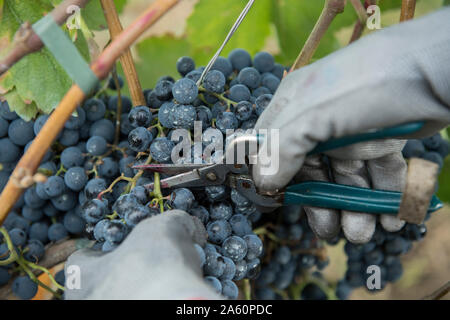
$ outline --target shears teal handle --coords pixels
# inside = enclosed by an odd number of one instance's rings
[[[284,201],[283,205],[289,205],[298,204],[306,206],[328,208],[359,212],[382,214],[398,214],[402,193],[400,192],[377,190],[323,182],[311,181],[289,186],[286,189],[284,193]],[[444,207],[436,196],[433,196],[428,211],[430,213]]]
[[[418,131],[423,128],[425,122],[421,121],[396,126],[354,135],[329,140],[325,142],[319,144],[307,155],[317,154],[334,149],[343,147],[357,143],[380,139],[400,137],[405,135],[414,133]]]

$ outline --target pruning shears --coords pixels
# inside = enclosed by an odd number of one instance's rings
[[[251,176],[248,163],[240,164],[215,163],[215,164],[161,164],[135,165],[134,168],[174,175],[160,181],[161,188],[199,187],[226,185],[235,189],[259,207],[272,208],[296,204],[308,206],[378,214],[398,214],[399,208],[402,196],[401,192],[388,191],[357,187],[326,182],[308,181],[288,186],[283,190],[271,193],[259,193]],[[423,126],[424,122],[415,122],[354,135],[333,139],[318,144],[308,155],[316,154],[357,143],[379,139],[400,137],[420,130]],[[225,154],[239,147],[239,145],[255,142],[260,143],[263,138],[256,135],[244,135],[235,138],[227,147]],[[428,213],[434,212],[443,206],[439,199],[434,195],[431,200]],[[153,184],[148,184],[146,188],[153,189]]]

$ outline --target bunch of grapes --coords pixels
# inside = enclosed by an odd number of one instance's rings
[[[260,238],[254,234],[252,225],[262,215],[251,202],[236,191],[225,186],[218,186],[194,189],[150,190],[144,186],[164,178],[164,174],[145,172],[133,168],[134,165],[150,163],[172,164],[172,151],[178,142],[171,139],[174,129],[193,130],[195,121],[201,121],[203,134],[199,153],[191,141],[193,153],[180,156],[180,162],[212,163],[222,157],[223,150],[217,151],[207,158],[202,155],[205,148],[225,137],[228,129],[251,129],[272,98],[286,69],[275,62],[273,57],[264,51],[252,57],[245,50],[235,49],[227,58],[219,57],[205,77],[201,85],[196,85],[205,67],[197,67],[190,57],[182,57],[176,62],[181,78],[177,80],[169,76],[160,78],[153,89],[144,90],[147,105],[133,106],[129,98],[123,95],[109,95],[110,90],[120,90],[124,80],[111,78],[77,109],[76,114],[70,118],[39,166],[38,172],[47,176],[46,181],[36,183],[28,188],[9,214],[4,224],[14,247],[9,249],[5,238],[0,247],[0,259],[5,260],[14,249],[21,258],[37,262],[45,255],[44,245],[70,237],[88,237],[97,241],[93,248],[106,252],[114,250],[140,221],[171,209],[183,209],[204,223],[208,235],[208,244],[203,248],[197,247],[205,278],[217,291],[232,299],[238,298],[238,289],[234,281],[258,277],[263,246]],[[4,188],[15,165],[44,125],[49,116],[41,115],[31,121],[22,120],[10,110],[7,102],[2,102],[0,108],[0,149],[9,151],[0,153],[0,192]],[[21,275],[12,284],[13,292],[22,299],[30,299],[36,294],[37,284],[25,274]],[[6,284],[16,272],[16,263],[0,267],[0,286]],[[120,133],[116,134],[115,119],[120,116]]]

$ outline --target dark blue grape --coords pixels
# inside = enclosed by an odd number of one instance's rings
[[[258,258],[262,255],[263,251],[263,244],[259,237],[253,234],[247,234],[242,238],[246,241],[248,250],[247,249],[247,254],[246,259],[251,260],[257,258]]]
[[[193,194],[189,189],[185,188],[178,188],[173,191],[170,196],[169,200],[169,204],[173,209],[177,209],[187,211],[192,207],[195,200],[195,198]]]
[[[83,105],[83,107],[86,112],[86,118],[90,121],[96,121],[101,119],[104,118],[106,110],[106,106],[104,102],[102,100],[94,98],[93,98],[86,100],[86,101]]]
[[[26,260],[36,263],[41,260],[44,256],[45,252],[45,248],[42,242],[38,240],[34,239],[29,241],[26,246],[25,249],[26,252],[24,256]]]
[[[234,277],[236,273],[236,268],[235,264],[231,259],[227,257],[223,257],[224,262],[225,264],[225,268],[223,273],[219,278],[221,281],[226,280],[232,280]]]
[[[251,89],[256,89],[260,84],[261,80],[261,76],[258,70],[252,67],[246,67],[239,72],[238,79],[239,83],[246,86]]]
[[[207,209],[203,206],[199,205],[201,206],[196,206],[192,208],[189,209],[188,212],[191,215],[197,217],[205,226],[209,220],[209,213]]]
[[[83,168],[79,167],[72,167],[65,173],[64,177],[64,181],[67,187],[72,190],[75,191],[81,191],[85,186],[88,180],[88,177],[85,172]]]
[[[256,258],[255,259],[249,260],[247,262],[247,272],[246,277],[252,280],[257,278],[259,274],[261,269],[260,260]]]
[[[31,225],[29,232],[29,238],[31,239],[35,239],[40,241],[43,243],[47,243],[48,241],[48,224],[45,222],[36,222]]]
[[[234,113],[230,112],[223,112],[217,116],[216,123],[216,127],[224,134],[226,134],[227,130],[234,130],[238,128],[239,123]]]
[[[224,256],[231,258],[234,262],[241,260],[246,256],[247,252],[247,246],[246,241],[241,238],[237,236],[231,236],[226,239],[225,240],[222,245],[222,251]]]
[[[252,229],[250,223],[246,217],[244,215],[240,214],[235,214],[230,218],[229,222],[232,229],[233,234],[242,237],[251,233],[252,233]]]
[[[55,274],[55,280],[59,285],[64,286],[65,286],[65,278],[64,269],[59,271]]]
[[[84,124],[86,120],[86,113],[84,109],[80,107],[79,106],[76,110],[76,114],[77,113],[75,116],[73,115],[67,120],[65,124],[65,128],[74,130],[76,129],[80,129]]]
[[[13,121],[9,124],[8,131],[8,136],[13,143],[19,146],[24,146],[35,137],[33,127],[35,123],[31,121],[27,122],[20,118]]]
[[[58,140],[62,145],[67,146],[72,146],[76,145],[79,141],[79,132],[80,131],[76,130],[65,129],[67,128],[63,129],[61,137]]]
[[[210,219],[215,220],[228,220],[233,214],[233,209],[230,203],[224,201],[224,202],[211,203],[209,210],[210,214]]]
[[[216,93],[222,93],[224,90],[224,86],[225,88],[226,81],[225,77],[223,73],[217,70],[210,70],[206,75],[203,81],[203,85],[206,90]]]
[[[97,199],[93,199],[88,201],[82,206],[83,212],[83,218],[89,223],[96,223],[105,217],[107,213],[107,209],[105,203],[102,201]]]
[[[194,128],[194,123],[196,119],[197,114],[195,108],[191,105],[183,105],[177,104],[173,106],[172,112],[170,116],[171,127],[176,128],[190,129]]]
[[[67,231],[73,234],[81,234],[85,228],[85,223],[83,218],[74,213],[68,212],[64,215],[63,224],[64,226]]]
[[[112,178],[113,178],[118,175],[119,171],[119,167],[118,163],[112,158],[110,157],[106,157],[102,159],[102,163],[98,166],[98,171],[101,177]]]
[[[105,241],[104,236],[105,229],[110,220],[108,219],[103,219],[96,223],[93,232],[94,238],[98,241]]]
[[[222,57],[218,57],[217,59],[211,68],[211,70],[217,70],[223,73],[226,78],[228,78],[231,74],[233,72],[233,68],[230,61],[226,58]]]
[[[18,118],[18,116],[15,111],[10,111],[10,107],[7,101],[0,101],[0,117],[1,117],[6,120],[12,121]]]
[[[437,152],[431,151],[432,152],[427,152],[421,157],[424,159],[435,163],[438,164],[439,168],[442,168],[444,161],[441,155]]]
[[[0,163],[4,163],[13,162],[17,160],[19,158],[20,154],[20,149],[8,138],[2,138],[4,139],[0,139],[0,150],[8,150],[8,152],[0,152]]]
[[[115,77],[110,77],[108,80],[108,88],[112,90],[117,90],[116,81]],[[117,81],[119,85],[119,88],[122,88],[124,84],[124,81],[122,77],[121,76],[117,76]]]
[[[27,240],[27,236],[26,232],[21,229],[17,228],[15,228],[9,231],[10,238],[14,246],[18,247],[20,246],[24,246]]]
[[[203,269],[205,275],[208,276],[220,277],[223,273],[225,269],[226,265],[225,266],[224,258],[219,254],[215,252],[205,252],[206,254],[206,260]]]
[[[48,237],[50,241],[57,241],[67,237],[68,235],[68,233],[66,229],[62,223],[55,223],[50,226],[48,230]]]
[[[103,136],[94,136],[90,138],[89,139],[86,144],[86,148],[89,154],[93,155],[94,156],[99,156],[106,153],[107,149],[107,143]]]
[[[32,222],[36,222],[40,220],[43,216],[43,212],[41,208],[37,209],[34,209],[25,205],[22,209],[22,216],[26,219]]]
[[[64,191],[65,190],[65,186],[64,179],[58,176],[50,176],[44,184],[44,189],[48,196],[52,198],[60,196]]]
[[[28,300],[32,298],[36,295],[38,289],[38,285],[34,282],[27,276],[19,276],[13,281],[12,286],[12,290],[14,294],[15,295],[21,299],[26,300]]]
[[[421,140],[411,139],[413,140],[408,140],[403,149],[402,153],[405,158],[420,157],[425,153],[425,148],[422,141]]]
[[[185,77],[195,82],[196,84],[200,78],[202,73],[200,71],[194,70],[190,72],[185,76]]]
[[[165,102],[158,99],[154,90],[153,90],[147,94],[146,98],[147,106],[149,106],[151,108],[157,109],[161,107],[163,104]]]
[[[121,243],[125,237],[128,231],[128,229],[126,225],[120,221],[116,220],[113,220],[105,226],[104,235],[106,242],[117,244]]]
[[[170,140],[169,140],[165,137],[161,137],[157,138],[151,143],[150,148],[150,153],[153,159],[161,163],[170,163],[171,161],[171,156],[172,150],[175,146],[174,142]]]
[[[206,276],[204,279],[208,285],[210,285],[217,293],[221,294],[222,292],[222,287],[221,283],[216,277],[210,276]]]
[[[282,80],[284,76],[285,68],[285,67],[278,63],[275,63],[275,65],[271,72],[274,75],[280,80]]]
[[[45,200],[41,199],[38,195],[36,191],[36,187],[34,186],[29,188],[25,191],[24,201],[25,200],[26,205],[27,205],[32,208],[38,208],[42,207],[45,203]]]
[[[273,56],[270,54],[266,52],[259,52],[254,56],[253,60],[253,64],[255,68],[259,70],[259,72],[263,73],[265,72],[269,72],[273,69],[275,65]]]
[[[121,94],[122,112],[123,113],[129,113],[132,107],[132,103],[129,97],[122,95]],[[118,96],[111,96],[108,101],[107,107],[108,109],[113,111],[117,111],[118,107],[118,103],[119,101]]]
[[[172,92],[174,99],[181,104],[191,104],[196,98],[198,94],[198,88],[195,82],[187,78],[184,78],[179,80],[173,85]]]
[[[129,206],[125,212],[124,218],[127,225],[127,226],[132,227],[136,226],[138,223],[147,218],[153,216],[157,214],[159,214],[159,210],[145,206],[140,205],[140,206]]]
[[[429,137],[422,139],[422,141],[426,149],[433,151],[437,150],[442,142],[442,138],[439,132]]]
[[[320,287],[313,283],[308,283],[303,289],[301,295],[302,300],[327,300],[327,296],[323,290]]]
[[[235,116],[239,121],[243,121],[248,120],[251,116],[253,112],[253,107],[251,103],[247,101],[240,101],[236,106],[234,112],[235,112]]]
[[[96,136],[100,136],[104,138],[107,142],[112,143],[114,139],[115,128],[113,123],[110,120],[106,119],[100,119],[93,123],[91,127],[89,132],[91,137]]]
[[[152,114],[150,110],[147,106],[137,106],[132,109],[128,115],[128,119],[131,125],[136,128],[139,127],[149,127],[152,121]]]
[[[171,99],[172,97],[172,89],[174,85],[173,82],[166,80],[159,80],[154,89],[157,98],[161,101],[166,101]]]
[[[2,286],[8,283],[11,278],[11,275],[6,268],[2,267],[0,267],[0,286]]]
[[[222,280],[222,294],[229,299],[234,300],[238,298],[238,294],[239,292],[238,288],[234,282],[230,280]]]
[[[195,250],[196,249],[200,262],[200,267],[203,268],[203,267],[206,262],[206,256],[204,251],[202,247],[199,245],[195,243],[194,246]]]
[[[207,227],[206,227],[208,235],[208,240],[213,243],[220,244],[231,235],[232,230],[230,224],[225,220],[217,220],[207,224]]]
[[[136,195],[132,194],[124,194],[119,197],[113,205],[112,210],[117,213],[119,217],[124,218],[126,212],[129,206],[138,206],[140,205],[139,200]]]
[[[9,122],[6,120],[2,118],[0,118],[0,138],[5,137],[8,133]]]
[[[268,88],[270,91],[270,93],[274,94],[278,87],[280,83],[280,80],[275,76],[271,74],[267,74],[262,77],[261,84],[264,87]]]
[[[249,101],[251,94],[249,89],[244,85],[240,84],[236,84],[230,88],[229,97],[232,100],[236,102],[247,101]]]
[[[77,204],[77,194],[70,190],[65,190],[62,194],[56,197],[52,198],[51,197],[51,202],[55,207],[57,209],[61,211],[69,211],[69,210],[74,208]]]
[[[130,167],[133,165],[134,161],[135,160],[131,157],[123,157],[119,162],[119,169],[121,174],[124,174],[125,177],[133,177],[134,175],[133,169]]]
[[[118,246],[119,245],[108,241],[105,241],[102,246],[101,250],[104,252],[110,252],[117,248]]]
[[[247,67],[250,67],[252,64],[251,56],[250,55],[246,50],[237,48],[237,49],[232,50],[228,56],[228,60],[229,60],[234,70],[240,71],[241,70]]]
[[[177,71],[181,74],[179,75],[184,76],[195,69],[195,63],[193,59],[189,57],[185,56],[184,57],[180,57],[177,61],[176,65]]]

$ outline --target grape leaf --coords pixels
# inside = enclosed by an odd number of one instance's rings
[[[402,0],[379,0],[377,5],[380,7],[381,13],[382,15],[382,11],[387,10],[401,8],[402,2]]]
[[[280,62],[286,64],[292,64],[306,41],[316,22],[324,6],[324,1],[296,0],[273,0],[273,18],[277,31],[281,50],[281,54],[277,57]],[[334,51],[340,47],[334,33],[343,27],[352,25],[357,20],[357,16],[351,4],[348,2],[343,13],[337,15],[321,42],[314,56],[316,59],[324,56]]]
[[[30,101],[25,102],[23,98],[19,96],[18,91],[14,88],[4,95],[9,104],[10,110],[15,112],[20,115],[22,119],[28,121],[35,117],[38,112],[38,109],[35,103]]]
[[[83,18],[85,21],[87,26],[92,30],[102,30],[107,28],[107,24],[104,15],[100,0],[90,0],[87,4],[81,11]]]
[[[450,203],[450,184],[447,182],[450,181],[450,157],[446,157],[445,161],[438,178],[439,188],[437,192],[437,195],[441,201],[448,203]]]
[[[170,75],[176,78],[179,77],[176,67],[176,62],[179,57],[187,55],[189,51],[189,45],[185,39],[177,39],[171,36],[167,35],[162,37],[152,37],[144,40],[137,44],[137,50],[139,57],[136,63],[136,67],[138,71],[139,77],[143,88],[153,88],[159,77],[167,75]],[[119,73],[123,73],[119,67]]]
[[[200,0],[196,5],[193,13],[189,18],[187,22],[187,40],[191,47],[191,54],[199,64],[206,64],[219,47],[229,31],[231,27],[245,6],[246,1],[238,0],[217,1],[205,0]],[[226,56],[233,48],[243,48],[253,54],[262,49],[270,32],[271,12],[271,0],[257,0],[253,6],[237,31],[233,36],[225,48],[222,54]]]
[[[12,104],[20,116],[27,118],[38,109],[46,113],[51,112],[58,104],[72,84],[72,81],[61,66],[56,61],[47,49],[44,48],[38,52],[30,54],[23,58],[10,69],[7,76],[0,83],[2,89],[9,90],[14,90],[16,94],[10,94],[9,97],[14,100]],[[11,43],[13,36],[23,22],[27,21],[34,23],[53,9],[52,3],[48,0],[37,0],[35,1],[9,1],[5,2],[3,16],[0,22],[0,39],[5,40]],[[85,59],[89,61],[89,53],[86,41],[81,33],[79,33],[75,45]],[[19,99],[23,99],[22,103],[18,103]],[[26,110],[27,106],[32,109]],[[17,108],[13,105],[17,103]]]
[[[3,8],[4,0],[0,0],[0,20],[2,18]]]

